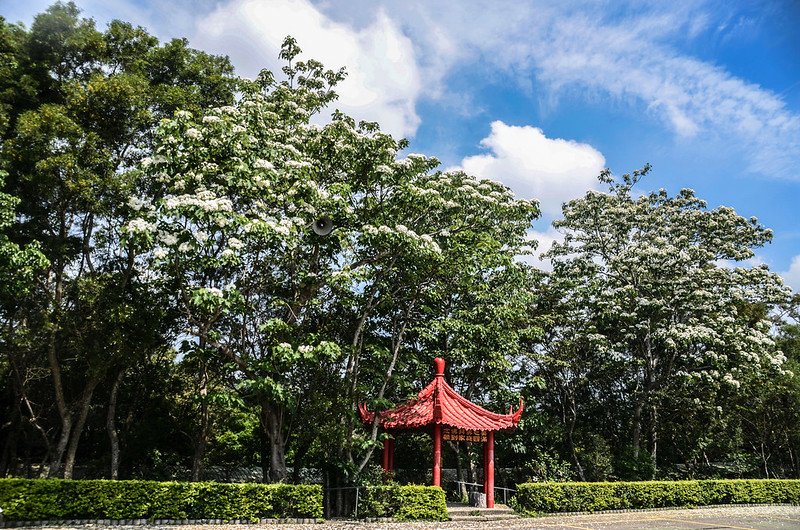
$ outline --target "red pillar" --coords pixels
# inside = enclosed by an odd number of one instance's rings
[[[483,443],[483,491],[486,495],[488,491],[488,437],[486,442]]]
[[[487,508],[494,508],[494,432],[489,430],[486,446],[486,465],[487,473],[485,482],[486,484],[486,496]]]
[[[441,424],[438,423],[434,424],[433,447],[433,486],[441,486]]]
[[[386,472],[390,471],[390,461],[391,457],[390,456],[391,440],[387,437],[383,442],[382,469]]]

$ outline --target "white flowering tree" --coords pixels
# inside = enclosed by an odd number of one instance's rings
[[[393,244],[392,230],[386,225],[365,227],[374,245],[387,258],[367,265],[361,289],[351,286],[357,325],[352,327],[347,367],[349,407],[354,407],[357,399],[368,399],[374,407],[387,406],[387,391],[391,390],[396,399],[403,399],[430,375],[430,361],[435,354],[445,355],[456,367],[463,363],[486,375],[486,367],[493,367],[498,375],[506,367],[504,343],[495,336],[516,336],[518,329],[497,330],[503,323],[510,324],[507,300],[499,301],[501,291],[523,276],[513,272],[518,268],[513,259],[527,248],[526,231],[538,212],[537,204],[514,199],[510,191],[498,183],[477,180],[463,173],[422,173],[410,178],[394,170],[396,196],[386,203],[386,213],[408,224],[395,227],[402,233],[408,230],[435,244],[433,253],[398,253]],[[378,431],[375,423],[362,440],[351,422],[343,436],[348,442],[342,461],[352,463],[357,474],[368,462]],[[394,377],[396,367],[405,377]],[[409,161],[399,161],[400,167],[408,167]],[[369,374],[361,384],[361,371]],[[514,286],[521,289],[525,282],[519,281]],[[468,345],[470,338],[479,340]],[[411,160],[424,158],[411,155]],[[496,288],[491,295],[485,291]]]
[[[790,293],[778,276],[764,267],[723,266],[723,261],[740,262],[753,256],[752,249],[769,241],[772,234],[753,218],[745,219],[726,206],[708,210],[705,203],[686,188],[672,198],[663,189],[636,197],[631,188],[649,171],[649,166],[617,181],[606,171],[599,178],[609,186],[608,193],[593,192],[563,205],[564,218],[553,224],[564,234],[564,242],[553,246],[549,254],[560,289],[561,307],[569,308],[567,321],[553,323],[555,344],[539,358],[551,369],[562,366],[562,385],[579,384],[588,375],[579,368],[586,365],[579,355],[601,356],[621,379],[618,386],[630,408],[630,434],[634,460],[647,440],[651,464],[655,470],[660,440],[660,413],[680,404],[681,417],[705,413],[718,389],[737,389],[750,375],[781,371],[784,358],[770,337],[768,309],[786,301]]]
[[[352,410],[358,391],[359,359],[369,336],[389,340],[382,395],[405,342],[405,336],[432,285],[443,280],[444,261],[462,255],[459,245],[477,243],[473,254],[492,252],[512,256],[525,241],[525,231],[537,210],[532,203],[514,200],[510,190],[495,182],[479,182],[464,174],[431,173],[438,161],[414,154],[398,160],[398,151],[405,146],[370,124],[357,124],[340,113],[324,128],[310,123],[310,117],[336,96],[330,90],[343,76],[342,72],[325,71],[316,61],[294,62],[299,51],[291,39],[286,39],[281,56],[288,61],[286,81],[277,82],[266,72],[246,90],[236,105],[213,109],[199,116],[182,111],[160,125],[153,156],[142,161],[142,179],[152,183],[155,200],[133,199],[129,205],[140,213],[125,226],[130,240],[150,250],[156,278],[171,288],[195,348],[220,354],[230,366],[239,391],[259,403],[262,431],[270,452],[263,464],[273,482],[286,478],[285,449],[294,422],[303,420],[304,399],[320,370],[344,374],[346,401]],[[316,235],[311,224],[322,218],[331,218],[335,229],[327,236]],[[353,411],[344,412],[347,438],[354,438]],[[355,447],[369,451],[370,443]],[[376,429],[368,437],[374,445]]]

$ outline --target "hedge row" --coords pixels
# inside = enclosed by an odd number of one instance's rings
[[[319,518],[323,516],[321,487],[316,485],[248,484],[168,482],[141,481],[0,479],[0,507],[6,520],[111,519],[238,519],[255,521],[262,518]]]
[[[513,500],[516,510],[532,514],[539,513],[596,511],[618,509],[636,509],[670,507],[688,507],[717,504],[766,504],[777,503],[800,504],[800,480],[778,480],[736,479],[728,480],[665,481],[597,483],[527,483],[518,485],[516,496]]]
[[[449,519],[444,491],[439,487],[430,486],[408,485],[403,486],[392,484],[392,485],[368,487],[361,490],[358,508],[358,516],[366,518],[379,517],[390,517],[397,520],[426,520],[445,521]]]

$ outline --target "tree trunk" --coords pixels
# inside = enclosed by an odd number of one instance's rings
[[[15,362],[11,358],[11,364],[14,372],[15,392],[21,404],[23,404],[28,414],[27,422],[41,435],[46,451],[42,464],[42,471],[45,463],[50,460],[52,453],[52,448],[48,434],[40,423],[25,389],[25,383]],[[22,433],[23,411],[18,408],[19,432]],[[39,474],[43,474],[41,470]]]
[[[659,422],[657,406],[654,403],[651,407],[651,426],[650,430],[651,444],[651,449],[650,453],[652,469],[650,480],[654,479],[657,471],[657,458],[659,437],[658,420]]]
[[[641,428],[643,404],[639,399],[635,405],[634,412],[633,424],[632,443],[633,457],[635,461],[638,461],[641,444]]]
[[[48,478],[54,477],[61,472],[61,465],[70,437],[72,424],[69,416],[65,417],[62,417],[62,423],[61,432],[57,446],[49,467]]]
[[[90,407],[92,395],[99,381],[97,378],[91,378],[84,390],[80,404],[80,413],[77,421],[72,430],[71,437],[68,448],[64,465],[64,478],[68,480],[72,478],[79,441],[83,431]]]
[[[573,433],[571,428],[567,433],[567,439],[573,461],[575,465],[579,478],[581,482],[585,482],[586,480],[584,471],[578,457],[576,449],[573,438]]]
[[[467,481],[471,483],[478,483],[477,476],[477,470],[476,465],[472,457],[471,446],[471,442],[465,442],[466,450],[465,448],[466,461]]]
[[[273,424],[269,427],[273,435],[270,447],[270,481],[274,483],[278,482],[282,482],[287,478],[288,474],[285,458],[285,445],[283,441],[277,425]]]
[[[204,458],[208,440],[208,421],[203,419],[195,441],[195,446],[193,455],[191,481],[194,482],[198,482],[202,480],[204,472]],[[202,414],[204,418],[208,416],[205,410]],[[207,410],[207,404],[202,407]]]
[[[55,272],[55,283],[47,352],[48,363],[53,381],[54,396],[61,423],[61,429],[60,438],[48,472],[48,477],[54,477],[59,471],[71,434],[73,420],[71,412],[67,404],[63,388],[61,369],[58,357],[56,344],[60,321],[61,304],[63,296],[63,270],[58,262]],[[66,235],[65,222],[62,211],[60,231],[60,239],[63,240]]]
[[[335,482],[336,486],[336,507],[337,515],[341,515],[345,513],[344,498],[342,485],[343,483],[343,479],[338,471],[336,475],[337,478]]]
[[[312,442],[311,438],[307,438],[295,448],[293,464],[293,474],[292,479],[293,483],[298,484],[300,483],[303,460],[311,448]]]
[[[656,474],[657,466],[658,432],[658,402],[656,393],[657,389],[657,371],[659,363],[659,359],[652,343],[652,339],[650,331],[650,321],[648,318],[648,332],[645,339],[646,378],[644,398],[643,401],[649,406],[650,436],[650,451],[651,469],[649,479],[654,479]]]
[[[260,465],[262,472],[262,482],[266,483],[269,482],[269,475],[270,471],[269,464],[270,460],[269,456],[270,450],[270,443],[266,428],[264,426],[263,411],[259,415],[259,451]]]
[[[111,456],[110,473],[111,480],[117,480],[119,473],[120,449],[118,436],[115,419],[116,415],[117,400],[119,388],[124,377],[125,369],[119,371],[113,383],[110,395],[106,423],[107,431],[109,436]]]
[[[283,417],[282,410],[278,407],[266,402],[262,402],[261,407],[260,422],[260,426],[265,438],[269,443],[269,465],[267,479],[272,483],[284,481],[288,475],[285,458],[285,442],[283,434]],[[262,470],[265,464],[262,460]],[[267,455],[262,454],[262,458]]]
[[[569,407],[562,403],[567,438],[567,442],[570,450],[573,461],[580,479],[583,483],[586,480],[584,471],[578,457],[573,435],[577,417],[577,406],[573,395],[570,393],[569,398],[565,395],[563,399],[564,402],[569,401]],[[567,409],[569,412],[569,416],[567,419]]]
[[[467,488],[464,482],[464,472],[460,447],[460,443],[458,442],[449,441],[448,444],[454,452],[456,456],[456,478],[459,488],[458,493],[460,498],[465,498],[468,494]]]
[[[392,359],[386,371],[382,385],[378,392],[377,399],[383,399],[387,387],[392,377],[403,343],[404,337],[408,324],[408,317],[413,310],[416,304],[416,297],[410,303],[403,313],[399,323],[396,319],[392,327]],[[360,474],[369,462],[376,446],[373,444],[365,451],[365,455],[356,469],[356,475]],[[371,434],[371,441],[376,442],[379,431],[379,417],[376,413],[372,423]],[[357,406],[355,400],[352,404],[354,411]],[[349,430],[351,439],[353,436],[353,430]],[[352,452],[350,457],[352,460]]]
[[[57,357],[55,342],[55,331],[52,331],[48,347],[48,361],[53,381],[56,403],[61,423],[61,430],[60,437],[55,452],[51,461],[48,476],[53,478],[58,473],[69,441],[72,428],[72,415],[67,405],[63,390],[60,367]]]
[[[791,441],[789,437],[788,432],[784,432],[785,437],[787,445],[787,451],[789,456],[792,472],[795,479],[798,475],[798,471],[797,464],[792,446]],[[0,477],[2,477],[2,474],[0,474]]]
[[[202,480],[204,469],[204,458],[210,432],[210,414],[207,397],[208,395],[208,372],[205,366],[201,369],[201,378],[199,391],[200,399],[200,423],[195,440],[192,468],[192,472],[191,481],[196,482]]]
[[[0,464],[0,477],[6,476],[17,457],[17,445],[19,436],[23,433],[23,424],[26,423],[33,426],[36,432],[41,435],[45,451],[38,473],[40,478],[46,478],[45,466],[52,456],[52,448],[48,434],[41,424],[25,389],[25,380],[13,356],[9,355],[9,360],[13,374],[13,384],[15,395],[20,403],[20,407],[15,408],[16,414],[12,420],[17,427],[9,435],[6,446],[7,452],[4,451],[4,463]],[[24,421],[22,405],[28,414],[28,418]]]

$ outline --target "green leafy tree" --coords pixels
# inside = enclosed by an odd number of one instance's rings
[[[800,477],[800,464],[797,453],[800,441],[800,419],[797,414],[800,409],[800,328],[797,324],[788,324],[784,322],[777,337],[777,347],[786,357],[782,372],[776,375],[759,374],[730,400],[735,404],[730,421],[736,424],[741,433],[742,452],[749,452],[753,468],[745,470],[763,478]]]
[[[25,246],[21,246],[10,239],[8,231],[14,224],[15,210],[20,201],[16,198],[5,193],[0,193],[0,292],[1,300],[6,303],[2,308],[2,318],[5,323],[13,323],[11,316],[19,309],[18,305],[13,303],[16,296],[23,295],[34,289],[34,278],[36,273],[48,265],[46,258],[41,252],[39,242],[32,242]],[[0,187],[5,177],[5,172],[0,172]]]
[[[25,383],[32,377],[25,363],[20,363],[18,357],[11,353],[16,346],[30,339],[30,330],[25,320],[18,318],[23,309],[22,298],[35,289],[34,279],[39,271],[47,267],[48,262],[35,241],[21,247],[9,238],[9,228],[13,226],[18,199],[0,191],[0,349],[6,353],[0,359],[0,377],[10,382],[9,387],[20,407],[32,412],[35,407],[27,391]],[[0,458],[0,476],[4,474],[9,464],[11,448],[7,443]],[[18,430],[22,428],[21,422],[15,422],[12,415],[9,422],[5,422],[3,429],[14,428]],[[0,188],[5,176],[4,172],[0,171]],[[36,433],[46,438],[46,434],[41,429]]]
[[[153,126],[177,107],[190,108],[232,101],[236,83],[229,62],[188,48],[183,39],[162,46],[144,30],[119,21],[112,22],[106,32],[98,31],[91,19],[83,19],[74,3],[56,3],[34,20],[30,30],[0,22],[0,51],[6,59],[0,72],[0,129],[3,135],[0,162],[9,175],[3,189],[20,200],[12,238],[18,245],[38,241],[49,265],[37,276],[36,290],[23,302],[23,293],[11,293],[8,299],[22,303],[24,310],[15,317],[31,326],[31,337],[12,348],[21,370],[48,369],[51,386],[36,385],[38,410],[16,410],[41,432],[58,433],[55,440],[46,439],[44,445],[51,477],[64,465],[63,477],[70,477],[95,390],[107,379],[115,382],[140,355],[161,347],[168,338],[165,314],[151,308],[165,307],[138,267],[135,251],[120,244],[121,227],[136,209],[132,200],[141,185],[128,170],[149,150]],[[55,411],[48,410],[46,403],[55,403]],[[51,424],[54,411],[58,425]]]
[[[502,241],[495,233],[479,229],[464,231],[454,248],[453,257],[448,260],[435,290],[427,303],[425,315],[415,327],[416,343],[415,361],[421,363],[421,380],[429,379],[431,354],[435,352],[447,361],[448,380],[461,395],[495,412],[506,412],[509,405],[517,406],[519,398],[515,391],[524,385],[520,368],[525,345],[539,338],[540,329],[535,327],[529,309],[536,295],[528,286],[533,282],[536,270],[516,260],[515,255],[499,248],[490,249]],[[467,442],[449,442],[454,452],[458,481],[475,482],[479,480],[476,473],[480,457],[476,458],[475,446]],[[498,466],[509,467],[511,460],[501,460],[506,437],[499,437],[496,450]],[[413,392],[406,381],[396,399]]]

